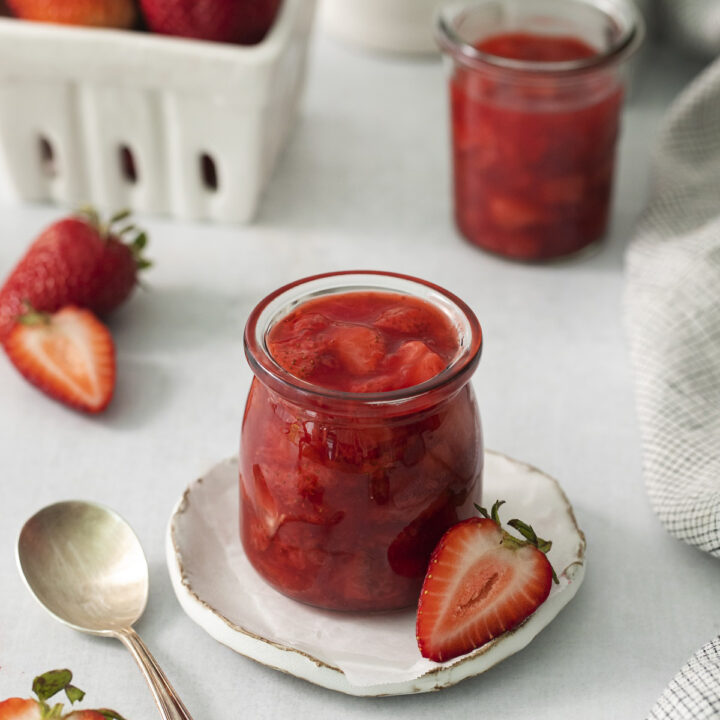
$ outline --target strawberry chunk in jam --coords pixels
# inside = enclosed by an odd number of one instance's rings
[[[365,406],[362,394],[400,391],[421,384],[451,368],[461,352],[459,332],[448,315],[436,305],[417,297],[385,291],[335,292],[301,303],[269,328],[264,339],[268,355],[288,373],[318,389],[351,393],[355,411],[309,408],[292,389],[281,393],[255,378],[248,399],[242,433],[241,474],[241,534],[246,554],[259,573],[275,588],[293,598],[321,607],[344,610],[384,610],[416,604],[430,553],[446,529],[471,513],[471,495],[481,477],[483,452],[479,418],[471,386],[467,381],[441,389],[427,401],[409,391],[415,405],[405,411],[402,400],[383,406]]]
[[[305,303],[278,322],[270,331],[267,342],[271,356],[286,370],[297,377],[321,387],[352,392],[382,392],[400,389],[421,383],[432,378],[446,368],[458,349],[457,333],[440,310],[418,298],[383,292],[355,292],[328,296]]]

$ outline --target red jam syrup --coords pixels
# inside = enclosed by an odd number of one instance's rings
[[[430,553],[445,530],[471,512],[471,494],[482,473],[482,441],[478,413],[470,383],[407,411],[392,405],[343,414],[304,407],[300,400],[276,392],[255,378],[251,388],[242,429],[241,500],[241,535],[247,556],[258,572],[275,588],[293,598],[321,607],[344,610],[387,610],[416,604]],[[275,361],[294,376],[321,388],[357,393],[384,392],[410,387],[431,379],[451,364],[459,349],[458,333],[444,312],[420,298],[386,292],[367,291],[331,294],[303,303],[277,322],[266,335],[266,347]]]
[[[606,230],[611,193],[622,90],[613,70],[599,69],[564,77],[557,73],[532,73],[520,70],[490,70],[486,72],[459,67],[451,80],[456,225],[472,243],[505,256],[529,260],[542,260],[573,253],[599,239]],[[494,35],[476,44],[478,50],[498,57],[523,61],[551,63],[587,59],[597,55],[597,50],[576,37],[548,36],[517,32]]]

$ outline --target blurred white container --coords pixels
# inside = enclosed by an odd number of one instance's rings
[[[178,218],[241,222],[251,221],[280,151],[293,124],[304,81],[308,43],[316,0],[285,0],[274,27],[260,44],[246,47],[166,37],[139,32],[80,28],[0,18],[0,151],[11,188],[21,200],[52,201],[68,205],[91,203],[101,209],[129,208],[141,212],[169,214]]]
[[[405,53],[437,53],[438,49],[434,37],[434,17],[437,9],[444,4],[444,0],[324,0],[321,6],[322,24],[328,33],[346,42],[375,50]]]
[[[321,23],[325,31],[343,41],[372,50],[414,54],[439,52],[434,37],[434,19],[438,9],[450,0],[324,0],[321,4]],[[635,0],[642,13],[648,12],[649,0]]]

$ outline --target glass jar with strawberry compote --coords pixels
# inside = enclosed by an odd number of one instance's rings
[[[259,574],[277,590],[295,599],[327,609],[371,611],[400,608],[416,604],[431,552],[444,531],[459,520],[469,517],[481,482],[483,454],[480,420],[470,380],[481,354],[481,327],[467,304],[438,286],[408,276],[375,272],[344,272],[317,276],[286,285],[263,300],[251,313],[245,332],[245,349],[254,377],[247,401],[241,435],[240,488],[240,529],[245,553]]]
[[[483,0],[473,3],[455,3],[441,10],[437,20],[437,39],[449,60],[455,218],[460,234],[482,248],[507,257],[525,260],[545,260],[574,253],[599,240],[607,229],[620,116],[624,93],[626,60],[642,42],[643,24],[630,0],[607,0],[601,4],[590,0]]]

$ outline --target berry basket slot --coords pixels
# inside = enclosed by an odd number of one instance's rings
[[[249,222],[255,214],[262,193],[293,124],[304,82],[307,52],[316,0],[285,0],[274,26],[263,42],[250,47],[158,36],[143,32],[61,26],[0,17],[0,156],[9,187],[18,199],[74,205],[90,203],[105,210],[126,207],[139,212],[166,214],[180,219]]]

